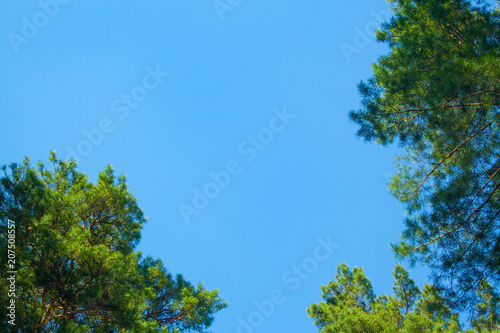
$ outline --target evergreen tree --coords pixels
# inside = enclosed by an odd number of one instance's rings
[[[500,332],[500,298],[490,284],[484,280],[482,280],[477,292],[480,300],[476,306],[476,310],[473,318],[471,322],[475,329],[479,332]]]
[[[405,206],[408,213],[401,242],[392,246],[399,257],[426,264],[432,269],[434,285],[446,292],[446,300],[457,306],[466,306],[473,311],[480,297],[475,291],[483,280],[489,283],[496,293],[500,284],[500,24],[500,12],[487,1],[445,0],[390,0],[394,15],[377,33],[377,39],[390,47],[389,54],[380,58],[373,68],[375,76],[359,85],[363,108],[350,113],[350,119],[359,125],[358,136],[385,145],[397,142],[408,152],[398,160],[398,171],[391,181],[390,190]]]
[[[128,190],[125,177],[116,177],[110,165],[101,172],[96,183],[90,182],[85,174],[79,172],[74,161],[59,161],[53,152],[49,159],[52,165],[50,170],[40,163],[37,168],[31,167],[28,158],[21,164],[15,163],[3,168],[5,174],[0,179],[0,242],[1,268],[4,272],[14,270],[7,263],[8,233],[8,220],[15,221],[16,318],[14,327],[8,323],[9,317],[2,316],[0,320],[0,331],[41,332],[165,332],[202,331],[212,324],[214,314],[226,306],[216,291],[206,290],[203,285],[193,286],[180,275],[173,276],[167,272],[161,261],[146,257],[135,250],[145,218],[134,197]],[[9,281],[1,278],[0,308],[6,309],[11,299],[8,295]]]
[[[394,295],[385,295],[374,297],[370,280],[365,276],[361,268],[355,268],[351,271],[343,262],[337,269],[336,279],[321,287],[323,301],[309,306],[308,313],[321,333],[413,333],[417,332],[436,333],[456,333],[463,332],[458,320],[458,314],[453,312],[447,305],[447,301],[433,285],[426,284],[421,292],[405,269],[397,264],[394,270]],[[485,284],[479,291],[485,301],[478,306],[481,311],[476,312],[476,317],[472,322],[474,328],[464,331],[469,333],[490,332],[497,332],[500,324],[498,316],[499,304],[499,298],[491,298],[491,289]]]

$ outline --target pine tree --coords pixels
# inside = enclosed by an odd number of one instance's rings
[[[12,163],[8,168],[3,166],[4,174],[0,181],[0,240],[1,270],[12,271],[7,262],[8,220],[15,221],[16,318],[14,327],[8,323],[9,317],[3,316],[0,320],[0,331],[41,332],[167,332],[202,331],[212,324],[214,314],[226,306],[216,291],[206,290],[203,285],[193,286],[180,275],[174,276],[168,273],[161,261],[144,256],[135,249],[140,239],[140,231],[146,220],[136,200],[129,191],[124,176],[116,177],[112,168],[108,166],[99,175],[96,183],[90,182],[85,174],[78,171],[74,161],[59,161],[53,152],[49,159],[52,165],[50,170],[40,163],[37,168],[31,167],[28,158],[21,164]],[[1,279],[0,306],[4,309],[9,305],[10,299],[7,292],[9,280]]]
[[[373,65],[374,77],[359,85],[363,108],[350,113],[350,119],[359,125],[358,136],[385,145],[397,142],[407,151],[398,161],[398,171],[391,181],[390,190],[406,207],[407,215],[401,243],[392,246],[399,258],[409,259],[411,263],[419,262],[429,266],[433,273],[433,283],[446,293],[446,299],[455,305],[473,310],[480,297],[475,292],[483,279],[498,289],[500,278],[500,25],[500,12],[486,1],[442,0],[390,0],[394,16],[377,33],[377,39],[390,47],[390,53]]]
[[[337,269],[336,279],[321,287],[323,302],[309,305],[308,312],[321,333],[412,333],[419,332],[438,333],[456,333],[463,332],[458,320],[458,314],[453,312],[446,304],[446,300],[433,285],[426,284],[421,292],[404,268],[397,264],[394,270],[394,295],[384,295],[375,297],[370,280],[365,276],[361,268],[355,268],[351,271],[346,264],[342,263]],[[494,325],[498,325],[498,317],[489,317],[490,309],[478,314],[477,320],[480,326],[491,318]],[[488,330],[466,331],[471,333],[484,332],[497,332],[488,326]]]

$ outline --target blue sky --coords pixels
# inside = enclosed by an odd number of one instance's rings
[[[61,158],[76,157],[80,168],[94,180],[99,170],[111,163],[119,174],[126,174],[131,189],[148,218],[139,248],[148,255],[162,259],[171,273],[181,273],[193,283],[204,282],[208,289],[218,288],[230,307],[217,314],[212,332],[317,332],[305,311],[309,304],[320,300],[320,286],[333,279],[338,263],[364,267],[378,294],[391,292],[394,259],[388,245],[397,241],[405,211],[386,189],[387,177],[393,172],[396,149],[364,143],[355,137],[356,127],[348,122],[347,111],[360,107],[356,84],[371,75],[371,64],[388,49],[376,42],[371,32],[388,14],[385,1],[288,1],[226,0],[217,2],[188,0],[156,1],[67,1],[44,0],[37,2],[5,1],[0,4],[0,53],[0,113],[1,165],[20,161],[27,155],[35,161],[47,159],[50,150],[56,150]],[[423,271],[413,272],[420,286],[426,280]]]

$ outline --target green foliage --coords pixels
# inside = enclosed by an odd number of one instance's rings
[[[343,262],[337,269],[336,279],[327,285],[321,287],[323,301],[309,306],[308,313],[321,333],[392,333],[396,332],[407,333],[423,332],[428,333],[456,333],[463,332],[458,320],[458,314],[454,313],[446,304],[446,300],[433,285],[426,284],[421,292],[404,268],[398,264],[394,270],[394,295],[374,296],[370,280],[366,278],[361,268],[355,268],[351,271]],[[485,281],[478,290],[483,302],[477,305],[480,309],[472,321],[474,329],[470,329],[464,332],[472,333],[487,332],[498,332],[500,327],[499,314],[500,298],[493,296],[493,290]]]
[[[398,257],[428,265],[432,269],[435,285],[446,292],[446,300],[457,306],[466,306],[473,311],[480,297],[475,291],[482,280],[489,282],[497,293],[500,280],[500,65],[500,14],[498,9],[483,1],[445,0],[390,0],[394,16],[377,33],[378,39],[390,46],[390,52],[373,65],[374,77],[359,85],[363,108],[350,113],[350,119],[359,125],[358,135],[367,140],[386,145],[397,141],[408,152],[398,160],[398,171],[391,181],[390,190],[405,206],[408,213],[401,242],[393,246]]]
[[[495,291],[490,284],[483,280],[481,280],[477,293],[481,300],[476,306],[476,310],[475,315],[471,322],[478,332],[491,332],[493,331],[500,332],[500,297]]]
[[[226,306],[216,291],[208,291],[201,285],[193,286],[180,275],[175,277],[168,273],[160,260],[154,260],[134,250],[140,239],[140,232],[145,220],[136,200],[128,190],[124,176],[116,177],[110,165],[101,172],[96,183],[90,182],[85,174],[78,172],[74,161],[60,161],[53,152],[49,159],[52,165],[50,171],[40,162],[37,168],[31,167],[27,158],[22,164],[14,164],[3,168],[4,174],[0,181],[0,254],[2,258],[7,258],[7,218],[16,222],[16,241],[15,245],[17,278],[16,285],[16,328],[23,332],[166,332],[202,331],[212,324],[214,314]],[[4,310],[8,303],[6,279],[1,279],[0,305]],[[7,332],[10,327],[3,315],[0,321],[0,330]],[[2,259],[1,268],[4,272],[8,270],[6,261]]]

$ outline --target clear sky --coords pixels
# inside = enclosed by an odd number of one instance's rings
[[[41,0],[0,2],[0,113],[0,164],[19,162],[27,155],[35,161],[48,159],[49,150],[56,150],[60,158],[76,157],[80,169],[94,180],[99,170],[112,163],[118,174],[126,174],[131,189],[148,218],[139,248],[145,254],[162,259],[171,273],[181,273],[193,283],[203,282],[208,289],[218,288],[230,307],[217,314],[212,332],[317,332],[306,311],[309,304],[320,300],[320,286],[333,279],[338,263],[364,267],[366,275],[372,279],[376,294],[391,292],[394,259],[388,245],[397,241],[403,226],[404,209],[385,189],[398,150],[364,143],[353,135],[357,128],[348,121],[347,111],[360,107],[356,84],[371,75],[371,64],[388,49],[375,41],[372,31],[389,14],[387,5],[383,0],[325,1],[192,0],[96,1]],[[421,287],[426,277],[421,271],[413,275]]]

